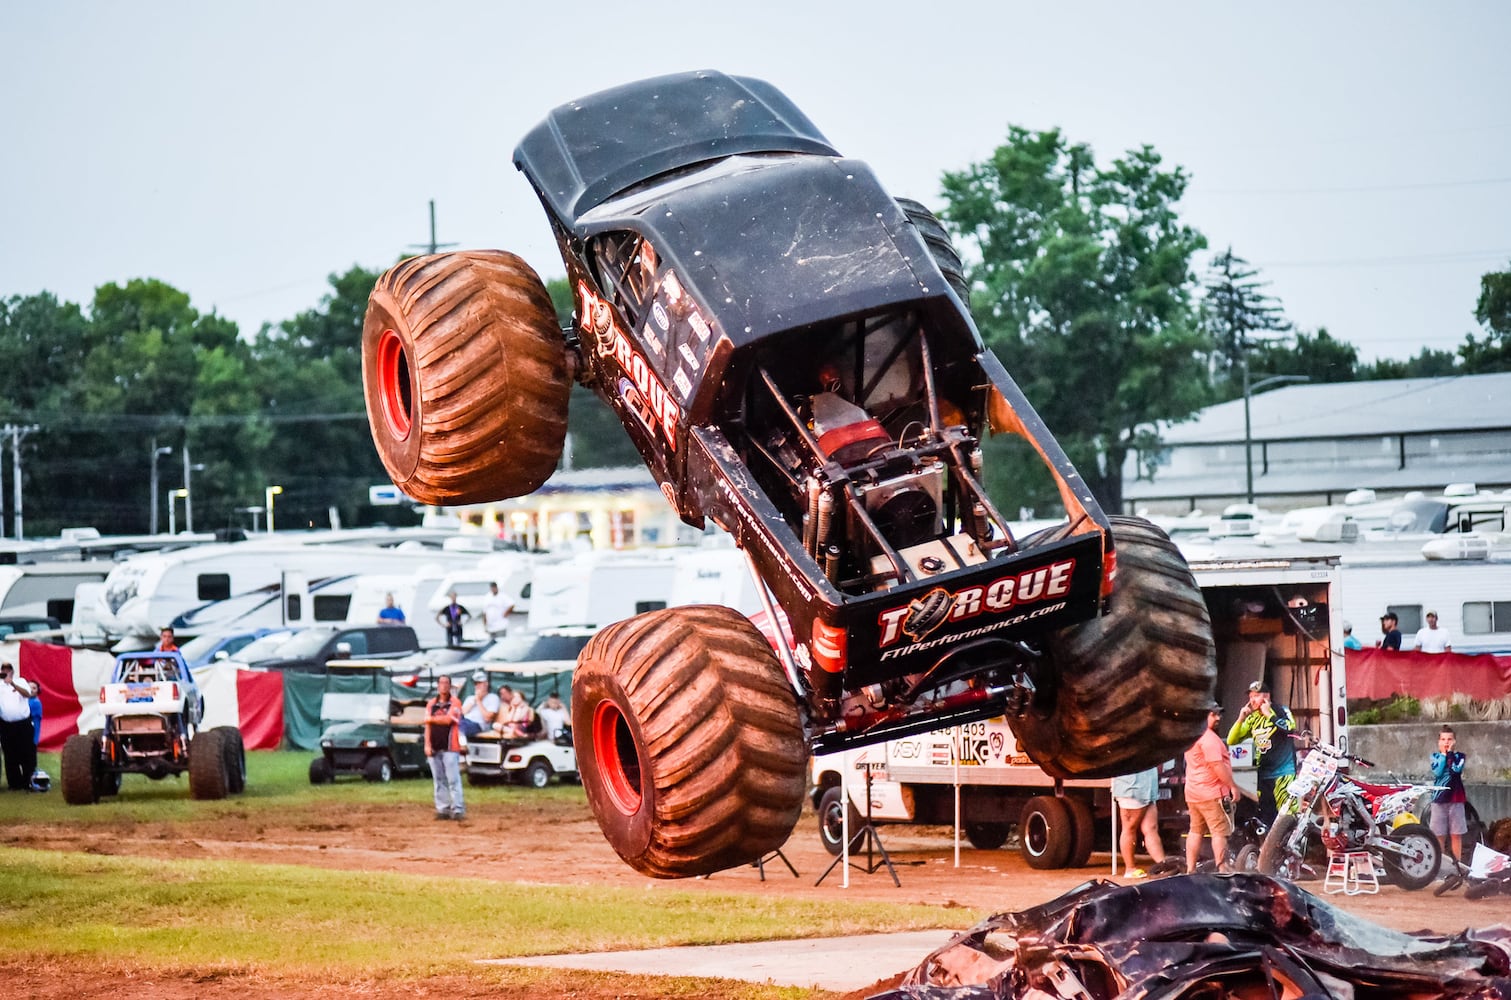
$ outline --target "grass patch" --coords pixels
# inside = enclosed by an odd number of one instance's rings
[[[293,971],[330,970],[423,976],[455,969],[457,962],[496,957],[840,935],[886,930],[959,926],[962,914],[918,905],[785,900],[748,895],[497,883],[385,873],[355,873],[290,866],[70,854],[11,848],[0,871],[0,962],[43,956],[116,958],[125,955],[147,966],[270,967]],[[438,939],[451,942],[444,950],[431,947]]]

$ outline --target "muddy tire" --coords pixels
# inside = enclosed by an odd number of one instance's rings
[[[1290,851],[1288,843],[1294,832],[1298,819],[1296,815],[1289,813],[1282,813],[1276,817],[1261,845],[1257,863],[1259,873],[1281,877],[1293,877],[1289,870],[1298,860]]]
[[[1411,852],[1406,858],[1388,854],[1382,855],[1387,875],[1391,882],[1405,889],[1414,891],[1425,888],[1436,879],[1441,863],[1441,848],[1437,838],[1426,825],[1418,823],[1406,823],[1392,830],[1388,837]]]
[[[1072,795],[1066,795],[1064,801],[1070,816],[1072,831],[1072,845],[1066,863],[1067,868],[1081,868],[1087,866],[1095,845],[1096,829],[1094,813],[1090,804],[1083,798]]]
[[[982,822],[965,824],[964,831],[968,841],[973,848],[981,850],[998,850],[1007,842],[1010,832],[1010,825],[1005,823]]]
[[[969,287],[964,274],[963,262],[950,236],[936,217],[926,206],[912,199],[898,198],[897,203],[908,219],[919,232],[949,286],[955,291],[961,302],[969,310],[970,300]]]
[[[198,800],[216,800],[225,798],[228,793],[229,778],[223,734],[218,728],[197,733],[192,739],[189,748],[189,785],[191,798]]]
[[[1062,800],[1052,796],[1036,796],[1027,801],[1020,816],[1019,827],[1022,854],[1029,866],[1039,870],[1064,868],[1074,845],[1074,829],[1069,810]]]
[[[756,861],[786,842],[799,816],[805,787],[806,754],[795,698],[769,645],[747,618],[723,606],[684,606],[648,613],[602,629],[581,652],[572,685],[573,735],[582,783],[602,831],[620,857],[642,874],[665,878],[696,876]]]
[[[99,796],[99,744],[94,736],[83,734],[74,734],[66,739],[60,758],[61,785],[64,801],[72,806],[97,803]]]
[[[1055,634],[1047,643],[1047,665],[1036,679],[1039,691],[1028,714],[1008,719],[1022,750],[1049,775],[1064,778],[1104,778],[1135,772],[1179,757],[1201,736],[1214,695],[1216,668],[1211,622],[1202,594],[1181,552],[1159,528],[1139,518],[1111,517],[1117,558],[1117,576],[1109,611],[1101,617]]]
[[[392,482],[407,495],[424,503],[449,505],[488,502],[524,495],[537,489],[553,472],[562,452],[570,387],[564,341],[549,295],[536,273],[519,257],[500,251],[468,251],[410,258],[380,276],[369,298],[362,338],[364,392],[372,438]]]
[[[244,741],[239,728],[233,726],[215,727],[221,733],[225,752],[228,779],[227,784],[229,794],[241,794],[246,788],[246,761]]]

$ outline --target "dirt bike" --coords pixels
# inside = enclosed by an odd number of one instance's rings
[[[1441,859],[1440,843],[1427,826],[1415,820],[1414,807],[1431,786],[1405,784],[1377,785],[1359,782],[1340,772],[1346,762],[1373,768],[1373,763],[1330,744],[1318,742],[1305,755],[1279,813],[1260,849],[1258,863],[1260,872],[1294,880],[1304,872],[1310,852],[1368,852],[1392,882],[1411,891],[1427,887],[1437,875]],[[1310,739],[1308,734],[1293,738]]]

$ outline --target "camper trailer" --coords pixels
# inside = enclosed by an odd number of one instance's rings
[[[66,625],[74,621],[76,591],[80,585],[103,583],[112,568],[112,564],[104,562],[64,561],[27,563],[0,566],[0,615],[51,617]]]
[[[101,627],[110,637],[143,641],[154,639],[162,626],[171,624],[186,637],[226,626],[261,627],[346,621],[355,579],[363,573],[423,574],[474,565],[480,556],[474,551],[451,551],[426,547],[306,544],[275,539],[201,546],[176,552],[138,556],[116,566],[106,579],[100,616]]]
[[[564,562],[537,565],[531,580],[528,627],[532,632],[550,628],[578,626],[602,626],[669,606],[678,550],[660,550],[583,552]]]

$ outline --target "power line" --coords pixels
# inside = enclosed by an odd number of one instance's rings
[[[411,249],[420,249],[434,255],[440,248],[457,246],[457,243],[437,243],[436,236],[435,202],[432,198],[429,202],[430,236],[429,244],[413,244],[409,245]]]

